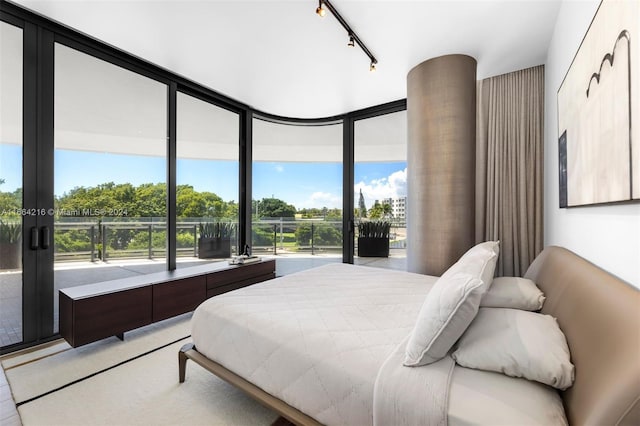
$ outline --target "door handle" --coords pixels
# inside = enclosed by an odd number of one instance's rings
[[[43,249],[48,249],[50,245],[50,230],[48,226],[43,226],[42,228],[41,226],[41,231],[42,235],[40,247]]]
[[[31,227],[30,232],[30,249],[33,250],[37,250],[39,246],[39,235],[38,228],[36,227]]]

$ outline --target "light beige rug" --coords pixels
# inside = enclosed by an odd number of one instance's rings
[[[77,348],[71,348],[66,342],[20,356],[3,360],[2,365],[16,403],[21,403],[113,366],[190,335],[190,323],[191,313],[125,333],[125,340],[121,341],[114,337],[109,338]]]
[[[235,388],[190,361],[187,367],[187,382],[178,384],[178,350],[189,341],[191,313],[139,329],[125,334],[125,342],[112,337],[75,349],[63,342],[22,355],[4,359],[2,364],[24,425],[226,425],[270,425],[279,417],[276,413],[260,405]]]
[[[178,351],[187,339],[50,394],[19,406],[18,410],[24,426],[38,425],[270,425],[278,418],[277,414],[254,401],[243,393],[192,362],[188,362],[186,382],[180,385],[178,381]]]

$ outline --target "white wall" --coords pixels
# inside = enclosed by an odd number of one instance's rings
[[[640,289],[640,203],[621,205],[594,206],[565,209],[559,209],[558,168],[557,91],[598,7],[600,0],[564,0],[560,9],[553,36],[548,49],[545,71],[545,206],[544,214],[545,226],[545,245],[559,245],[569,249]]]

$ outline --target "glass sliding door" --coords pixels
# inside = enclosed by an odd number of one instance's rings
[[[177,224],[176,234],[177,256],[176,268],[193,265],[194,263],[222,261],[237,253],[239,177],[239,115],[235,113],[183,93],[177,92],[177,173],[176,208]]]
[[[23,275],[22,252],[23,218],[27,216],[23,210],[23,91],[23,30],[8,23],[0,22],[0,346],[4,347],[23,342]]]
[[[274,122],[255,117],[253,122],[252,241],[253,253],[258,254],[275,254],[316,260],[297,263],[309,267],[321,259],[340,262],[342,258],[343,235],[342,228],[342,187],[343,123],[339,122],[312,124]]]
[[[353,263],[406,270],[406,206],[408,202],[406,187],[407,166],[406,151],[407,142],[406,127],[406,110],[354,121],[354,204],[356,257]],[[385,234],[381,240],[388,238],[388,252],[386,242],[375,238],[374,234],[382,229]],[[378,250],[381,244],[386,248],[382,251]]]
[[[54,332],[58,331],[58,289],[72,286],[166,270],[167,210],[167,85],[63,45],[55,43],[54,116],[54,222]]]

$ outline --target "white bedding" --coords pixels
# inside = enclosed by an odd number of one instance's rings
[[[568,424],[565,415],[561,398],[556,390],[546,385],[520,378],[513,378],[500,373],[465,368],[455,365],[450,390],[448,413],[449,426],[493,425],[518,426],[548,425],[561,426]]]
[[[414,426],[418,425],[439,426],[447,426],[447,414],[450,383],[455,364],[452,358],[448,355],[435,362],[417,367],[408,367],[404,365],[405,350],[409,337],[400,343],[379,370],[374,386],[373,413],[373,426]]]
[[[373,425],[374,387],[379,370],[385,361],[412,330],[425,297],[437,278],[423,275],[343,264],[329,264],[237,290],[206,300],[195,312],[192,321],[192,337],[198,351],[266,391],[325,424]],[[504,393],[490,386],[482,386],[464,374],[461,386],[455,385],[460,367],[455,366],[448,413],[450,426],[473,424],[473,404],[466,403],[468,395],[486,395],[483,410],[491,414],[491,400],[499,407],[505,406]],[[512,385],[508,394],[528,395],[529,391],[545,397],[533,398],[528,407],[533,419],[549,419],[548,415],[535,413],[555,411],[547,406],[557,393],[529,381],[505,377]],[[505,416],[499,417],[503,424],[521,424],[518,410],[505,410]],[[425,396],[411,395],[419,405]],[[541,420],[536,424],[549,424]]]

